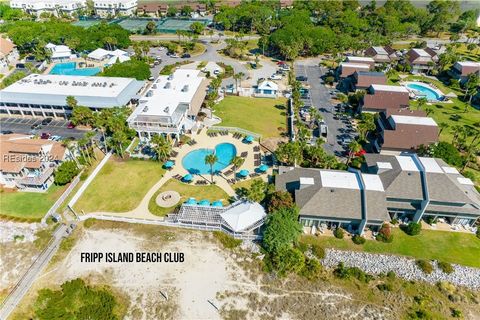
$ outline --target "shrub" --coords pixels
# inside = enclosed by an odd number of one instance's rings
[[[391,271],[390,270],[387,274],[387,278],[390,280],[394,280],[396,277],[396,276],[395,272]]]
[[[391,220],[391,224],[396,225],[399,223],[398,219],[395,218]]]
[[[430,225],[432,225],[435,221],[436,220],[435,217],[431,216],[429,216],[425,218],[425,222]]]
[[[424,260],[416,260],[416,263],[419,268],[425,273],[427,274],[431,274],[433,271],[433,267],[430,261]]]
[[[344,233],[343,229],[339,228],[336,228],[334,232],[333,233],[335,237],[339,239],[343,239],[344,237]]]
[[[356,267],[345,267],[343,263],[339,263],[337,267],[333,272],[335,276],[341,279],[345,279],[354,278],[362,282],[367,283],[373,279],[373,276],[370,275],[364,272],[360,269]]]
[[[306,243],[300,242],[296,244],[297,249],[298,249],[303,253],[304,253],[308,250],[309,246]]]
[[[83,226],[84,224],[84,227],[88,229],[89,228],[93,226],[97,221],[97,220],[93,218],[88,218],[90,219],[85,220]]]
[[[242,241],[238,239],[236,239],[220,231],[214,231],[213,233],[215,238],[219,240],[224,247],[228,249],[232,249],[238,247],[241,243]]]
[[[299,274],[304,277],[310,280],[313,280],[318,278],[322,269],[322,268],[319,261],[315,259],[311,259],[305,258],[305,263],[303,267],[300,271]]]
[[[410,222],[404,229],[404,230],[408,235],[412,236],[417,235],[420,233],[421,229],[421,225],[420,223]]]
[[[294,206],[293,198],[292,197],[290,193],[285,191],[275,191],[275,192],[271,194],[268,200],[267,212],[271,213],[278,210],[282,208],[289,208]]]
[[[461,318],[462,316],[462,312],[460,310],[453,308],[451,308],[451,316],[454,318]]]
[[[476,237],[480,239],[480,225],[478,228],[477,226]]]
[[[65,161],[59,166],[58,166],[54,173],[54,178],[55,184],[60,185],[64,185],[72,181],[72,180],[79,172],[79,170],[77,166],[74,161]]]
[[[391,243],[393,240],[393,236],[390,225],[386,223],[384,224],[383,224],[376,237],[377,242],[378,241],[381,241],[387,243]]]
[[[438,266],[444,273],[449,274],[453,273],[454,272],[454,268],[453,267],[450,263],[438,261]]]
[[[393,291],[393,287],[392,284],[388,283],[381,283],[383,284],[378,284],[377,287],[380,291],[389,291],[387,292]]]
[[[312,252],[314,256],[315,256],[319,259],[323,259],[325,256],[325,251],[323,247],[317,244],[312,244],[311,247]]]
[[[365,238],[357,234],[352,237],[353,244],[354,243],[358,245],[361,245],[365,243],[366,241],[366,239]]]

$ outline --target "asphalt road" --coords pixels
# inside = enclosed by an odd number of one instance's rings
[[[48,125],[40,125],[40,127],[34,130],[31,129],[32,125],[37,124],[41,124],[42,118],[33,118],[29,117],[23,118],[13,118],[2,117],[0,120],[0,131],[12,131],[13,133],[32,134],[36,134],[40,135],[43,133],[49,133],[52,135],[56,135],[60,136],[64,138],[73,138],[78,139],[84,136],[84,134],[89,130],[77,129],[78,128],[70,129],[67,128],[68,120],[54,120]]]
[[[333,118],[335,113],[335,104],[332,102],[330,93],[332,89],[327,88],[322,82],[321,78],[327,71],[327,69],[318,66],[318,62],[315,60],[314,62],[307,60],[300,60],[295,63],[295,70],[296,76],[305,76],[308,78],[307,82],[310,88],[310,98],[303,101],[306,106],[313,106],[318,109],[326,124],[328,129],[326,143],[323,145],[325,150],[330,153],[342,157],[342,152],[346,151],[342,145],[338,143],[338,139],[342,137],[353,137],[353,134],[346,133],[347,125],[346,121],[336,120]]]
[[[65,236],[69,236],[67,232],[68,226],[62,224],[55,232],[49,244],[33,263],[8,296],[0,306],[0,319],[6,319],[21,301],[24,296],[28,291],[37,277],[43,270],[46,267],[58,248],[60,243]]]

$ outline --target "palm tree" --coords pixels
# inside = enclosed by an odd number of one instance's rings
[[[423,110],[423,109],[426,105],[428,100],[424,97],[417,99],[418,103],[418,110]]]
[[[238,72],[233,75],[233,77],[235,81],[235,88],[238,93],[238,81],[242,79],[245,74],[242,72]]]
[[[210,165],[211,181],[212,184],[213,182],[213,173],[214,175],[213,169],[213,165],[218,161],[218,157],[216,155],[212,153],[205,156],[205,164],[206,164]]]
[[[78,105],[76,98],[72,96],[67,96],[66,99],[66,103],[68,107],[72,108],[72,109]]]
[[[151,138],[151,143],[154,144],[154,150],[157,155],[157,160],[162,162],[167,160],[171,152],[172,147],[170,142],[162,135],[156,135]]]
[[[349,153],[348,158],[346,164],[348,165],[350,162],[353,155],[358,152],[362,149],[362,146],[357,142],[359,141],[353,140],[348,145]]]
[[[244,164],[245,159],[239,156],[236,156],[231,160],[230,164],[233,165],[233,168],[235,176],[236,178],[238,168]]]
[[[445,122],[440,122],[439,125],[440,130],[439,131],[438,136],[440,136],[443,130],[447,129],[449,128],[449,124]]]

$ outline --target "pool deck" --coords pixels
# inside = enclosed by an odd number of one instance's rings
[[[70,59],[63,61],[57,61],[50,63],[43,73],[43,74],[48,75],[54,67],[56,64],[63,63],[75,62],[78,66],[78,63],[82,62],[85,63],[85,59],[81,58],[78,58],[74,59]],[[104,62],[99,62],[88,60],[86,62],[88,66],[88,64],[92,64],[95,66],[91,67],[86,67],[89,68],[99,67],[102,71],[104,67]],[[78,69],[82,69],[84,68],[80,68]]]
[[[412,84],[425,87],[428,88],[433,91],[439,96],[441,97],[445,97],[445,94],[440,90],[433,85],[429,83],[426,83],[418,81],[406,81],[404,82],[400,82],[400,84],[406,88],[410,93],[412,95],[415,97],[416,97],[415,90],[411,88],[408,87],[409,84]],[[444,101],[436,100],[430,100],[428,101],[435,102],[442,102]]]

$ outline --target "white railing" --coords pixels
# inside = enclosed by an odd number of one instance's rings
[[[46,219],[51,215],[55,213],[60,206],[70,194],[80,181],[80,177],[83,171],[81,171],[75,178],[68,187],[48,211],[42,219],[40,223],[44,224],[46,223]]]
[[[255,138],[260,138],[263,136],[260,134],[256,133],[240,128],[236,127],[216,126],[211,126],[213,127],[209,127],[208,130],[215,131],[222,131],[235,132],[240,133],[246,135],[250,135],[254,137]]]

